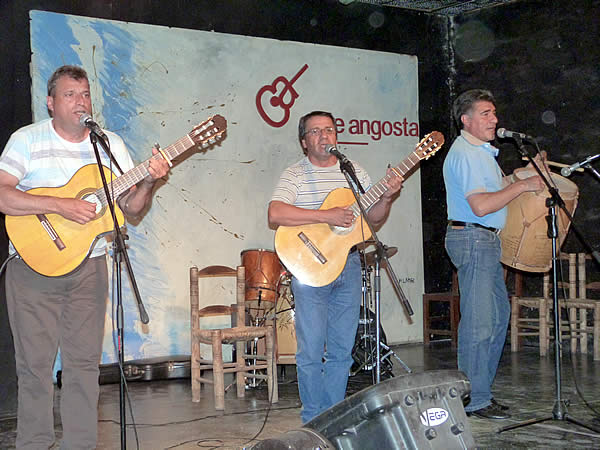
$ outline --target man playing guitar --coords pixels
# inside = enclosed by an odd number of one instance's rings
[[[316,287],[303,284],[293,275],[292,286],[295,301],[297,346],[296,358],[300,398],[303,405],[301,417],[304,424],[336,403],[344,399],[349,371],[352,363],[351,353],[358,324],[361,295],[361,270],[358,252],[350,251],[344,268],[339,276],[328,285]],[[330,112],[314,111],[299,119],[299,140],[306,156],[283,172],[273,194],[268,210],[269,224],[272,228],[322,223],[347,228],[352,226],[356,218],[352,209],[344,207],[319,208],[329,193],[337,188],[349,186],[340,169],[337,157],[328,152],[327,147],[337,145],[337,134],[334,118]],[[388,216],[392,202],[402,185],[402,177],[390,176],[384,194],[367,212],[371,224],[375,227],[380,227]],[[353,161],[357,177],[365,189],[370,187],[371,181],[364,169]]]

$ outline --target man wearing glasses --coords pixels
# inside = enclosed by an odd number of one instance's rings
[[[292,290],[294,295],[297,345],[296,361],[300,397],[303,405],[301,417],[304,424],[325,410],[344,399],[349,371],[352,363],[351,354],[358,324],[361,295],[361,266],[358,252],[351,250],[344,268],[339,277],[327,286],[313,287],[300,283],[296,278],[292,277]],[[353,212],[346,207],[335,207],[328,209],[318,209],[331,191],[337,188],[348,187],[347,180],[341,171],[336,157],[328,152],[327,148],[338,144],[334,116],[330,112],[314,111],[299,119],[299,141],[306,156],[283,172],[273,194],[268,210],[269,224],[271,228],[319,223],[326,223],[332,226],[350,227],[355,219]],[[401,177],[391,176],[386,191],[380,200],[367,212],[371,225],[378,229],[387,218],[392,202],[402,185]],[[358,180],[366,191],[371,185],[371,180],[365,170],[357,162],[352,161]]]

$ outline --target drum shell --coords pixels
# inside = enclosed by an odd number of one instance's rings
[[[530,272],[547,272],[552,266],[552,241],[548,236],[548,228],[546,217],[549,213],[545,200],[551,196],[546,188],[541,193],[529,192],[524,192],[513,200],[507,205],[507,220],[505,226],[500,233],[502,248],[501,262],[506,265],[519,270]],[[552,179],[565,203],[566,208],[572,216],[577,206],[578,198],[578,187],[572,182],[557,174],[550,174]],[[557,223],[559,238],[559,248],[563,244],[571,224],[563,210],[559,210]],[[512,176],[513,182],[528,178],[536,173],[530,170],[517,169]]]
[[[249,249],[241,252],[241,263],[245,267],[246,293],[245,298],[246,302],[267,302],[276,303],[277,297],[277,287],[283,268],[278,257],[274,251],[263,249]]]

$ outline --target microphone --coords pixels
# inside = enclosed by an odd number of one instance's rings
[[[90,129],[90,131],[94,133],[106,141],[108,141],[107,137],[98,124],[92,119],[91,115],[87,114],[82,114],[80,117],[80,124]]]
[[[341,164],[349,164],[349,161],[345,155],[338,151],[336,147],[332,145],[331,145],[326,148],[327,152],[335,156],[339,160]]]
[[[534,141],[536,140],[532,137],[528,135],[521,133],[507,130],[504,128],[499,128],[496,133],[499,138],[518,138],[523,140]]]
[[[585,167],[588,164],[592,161],[598,158],[600,158],[600,154],[597,154],[592,156],[588,156],[585,160],[571,165],[567,167],[562,168],[561,171],[561,175],[565,177],[567,177],[571,175],[573,171],[574,171],[583,166]]]

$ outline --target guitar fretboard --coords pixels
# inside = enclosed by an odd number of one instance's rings
[[[388,189],[385,185],[392,177],[398,177],[405,178],[406,174],[412,170],[423,158],[427,159],[436,152],[442,146],[444,139],[441,133],[435,131],[425,136],[419,143],[414,151],[398,165],[392,168],[392,174],[387,174],[360,197],[360,203],[365,212],[380,199]],[[355,201],[350,207],[357,218],[361,213],[361,209]]]
[[[162,153],[159,153],[152,156],[142,163],[126,172],[108,184],[108,189],[111,196],[111,201],[113,201],[126,191],[149,175],[148,168],[151,160],[163,159]],[[195,143],[188,134],[162,150],[167,156],[170,161],[195,145]],[[95,191],[97,198],[101,201],[102,205],[107,205],[105,192],[103,188],[100,188]]]
[[[133,186],[145,178],[149,176],[148,168],[152,160],[167,159],[169,162],[189,149],[195,146],[202,148],[206,148],[217,142],[222,136],[226,129],[227,123],[225,119],[219,115],[215,115],[197,126],[189,133],[164,149],[160,149],[158,153],[152,156],[137,166],[108,183],[108,188],[111,198],[111,202],[115,200]],[[94,193],[104,207],[108,202],[103,188],[99,188]]]

